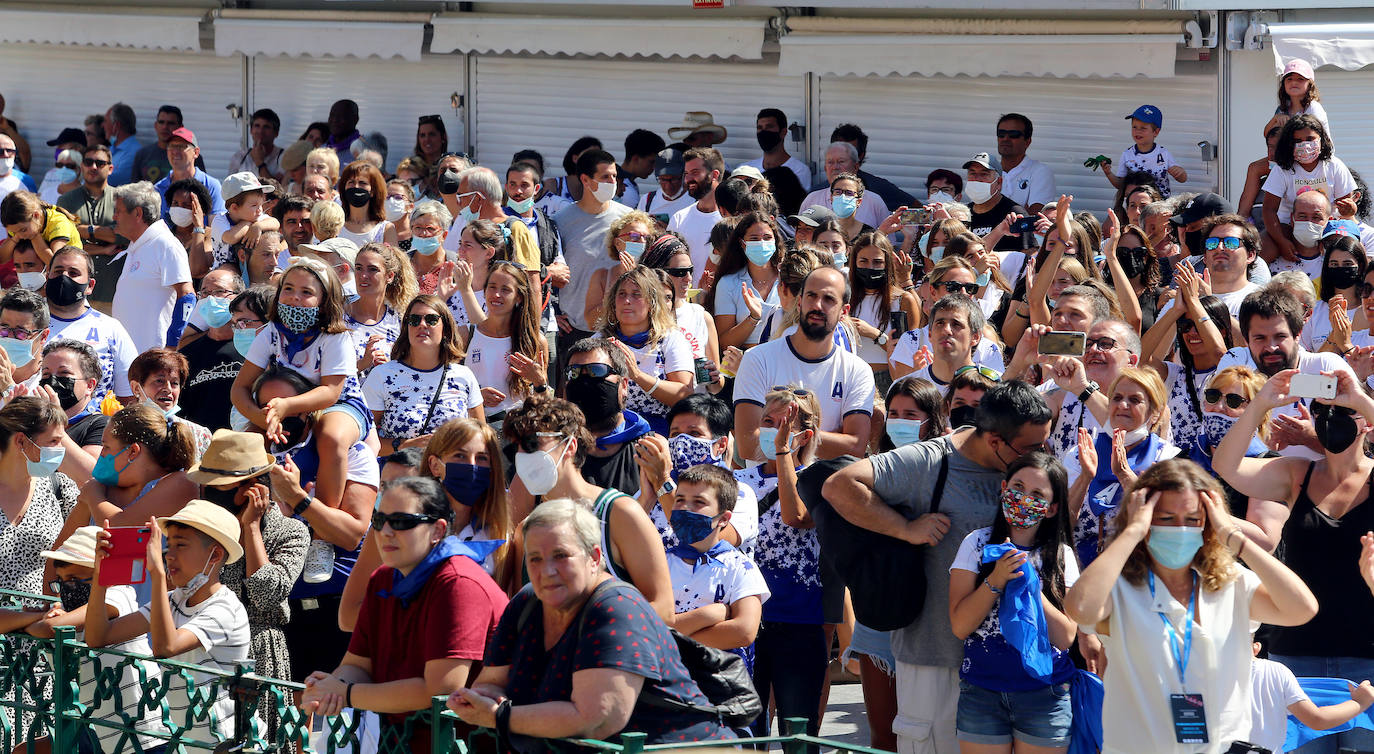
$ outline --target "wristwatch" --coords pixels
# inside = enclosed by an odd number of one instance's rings
[[[1080,403],[1084,403],[1096,392],[1100,389],[1099,383],[1090,380],[1084,390],[1077,396]]]
[[[292,511],[294,516],[300,516],[308,509],[313,501],[313,497],[307,493],[304,498],[293,507]]]
[[[532,387],[532,390],[534,393],[541,394],[548,392],[550,389],[547,384],[540,384]]]
[[[664,483],[657,491],[657,496],[661,497],[661,496],[675,492],[678,485],[673,479],[669,478]]]
[[[874,340],[875,344],[879,346],[883,346],[887,344],[889,337],[886,332],[880,332],[878,336]]]

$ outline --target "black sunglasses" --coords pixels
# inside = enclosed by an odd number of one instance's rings
[[[377,531],[381,531],[388,523],[394,531],[404,531],[412,529],[421,524],[433,523],[440,519],[436,516],[420,514],[402,513],[386,514],[378,511],[372,514],[371,527]]]
[[[1336,414],[1350,416],[1356,415],[1357,411],[1349,407],[1314,402],[1310,405],[1312,414]]]
[[[935,288],[943,288],[947,294],[965,293],[967,295],[971,296],[975,294],[979,287],[976,283],[963,283],[952,281],[943,281],[931,284]]]
[[[604,379],[609,377],[613,373],[611,365],[597,363],[590,364],[572,365],[568,367],[566,378],[570,381],[583,376],[599,379]]]
[[[423,324],[433,327],[439,325],[441,321],[441,316],[437,314],[432,313],[428,314],[409,314],[406,321],[408,326],[413,327],[417,327]]]
[[[81,163],[86,167],[102,167],[112,164],[108,161],[90,158],[85,158]]]
[[[996,129],[996,136],[999,138],[1021,139],[1024,135],[1024,131],[1019,129]]]
[[[434,114],[436,115],[428,115],[420,116],[418,120],[418,124],[430,124],[441,123],[442,119],[440,115]]]
[[[1131,256],[1144,257],[1148,254],[1148,249],[1146,246],[1126,247],[1118,247],[1117,251]]]
[[[694,267],[690,266],[685,267],[680,267],[664,268],[664,271],[667,275],[678,278],[690,277],[694,271]]]
[[[1219,403],[1224,399],[1227,406],[1232,409],[1238,409],[1248,404],[1249,399],[1237,393],[1225,393],[1224,395],[1220,389],[1212,388],[1206,388],[1203,393],[1204,401],[1209,404],[1215,404]]]
[[[774,392],[782,391],[786,392],[790,392],[794,395],[801,397],[806,397],[813,394],[809,389],[786,385],[774,385],[771,390]]]

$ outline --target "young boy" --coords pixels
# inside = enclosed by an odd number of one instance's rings
[[[279,230],[279,224],[273,216],[262,214],[267,193],[274,191],[271,186],[263,185],[252,172],[240,172],[229,176],[222,182],[222,193],[226,206],[226,214],[215,217],[211,224],[212,259],[209,269],[214,269],[225,263],[238,260],[231,247],[241,243],[253,246],[262,230]]]
[[[771,595],[761,573],[750,559],[720,537],[730,520],[737,496],[737,484],[731,471],[719,466],[702,464],[687,469],[679,474],[670,523],[681,544],[668,550],[668,563],[675,596],[675,616],[672,627],[706,645],[722,649],[741,650],[751,646],[759,629],[762,603]]]
[[[1290,714],[1304,726],[1316,731],[1324,731],[1345,723],[1369,708],[1374,702],[1374,688],[1367,679],[1358,685],[1350,685],[1350,700],[1320,707],[1313,703],[1300,686],[1293,672],[1278,662],[1257,657],[1262,647],[1259,642],[1254,642],[1252,648],[1256,656],[1252,664],[1251,683],[1252,728],[1248,741],[1274,752],[1283,752],[1287,734],[1288,718]]]
[[[1134,144],[1122,153],[1120,161],[1113,167],[1109,161],[1101,163],[1103,172],[1114,187],[1120,188],[1123,179],[1130,171],[1141,171],[1151,173],[1161,194],[1166,198],[1170,196],[1170,176],[1180,183],[1187,182],[1187,173],[1174,159],[1168,150],[1154,141],[1162,128],[1163,112],[1151,105],[1142,105],[1124,119],[1131,121],[1131,133]]]
[[[357,299],[358,295],[353,274],[353,267],[359,252],[359,247],[351,240],[336,236],[310,244],[299,244],[297,248],[300,255],[314,257],[331,267],[339,278],[342,285],[345,303],[351,303]]]
[[[668,451],[671,459],[672,472],[680,473],[697,464],[723,465],[730,451],[730,434],[733,423],[733,414],[728,404],[713,395],[700,393],[691,395],[674,404],[669,413]],[[751,558],[758,533],[757,499],[751,487],[741,485],[728,523],[721,536]],[[675,499],[671,490],[657,497],[648,512],[666,547],[671,548],[680,543],[669,526],[668,513],[672,510]],[[641,501],[653,495],[644,487],[652,481],[649,474],[641,473]]]
[[[231,512],[206,500],[193,500],[173,516],[150,520],[145,566],[153,598],[137,612],[111,620],[103,610],[87,615],[86,642],[91,647],[103,647],[147,634],[153,658],[166,658],[219,671],[232,672],[241,664],[251,664],[249,621],[244,607],[232,591],[220,584],[221,567],[240,560],[245,553],[239,542],[240,524]],[[181,680],[173,680],[166,698],[170,719],[177,728],[203,728],[203,724],[193,722],[187,691]],[[233,735],[233,705],[222,683],[207,725],[220,741]],[[101,563],[110,555],[110,535],[107,529],[99,533],[90,601],[103,605],[108,588],[100,582]],[[216,678],[193,672],[194,684],[204,687]],[[202,730],[190,734],[198,740],[209,740],[209,731]],[[164,557],[162,543],[165,529],[167,545]]]

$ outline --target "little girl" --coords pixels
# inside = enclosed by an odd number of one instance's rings
[[[510,260],[509,229],[487,220],[473,220],[462,229],[458,249],[459,262],[444,263],[436,293],[445,299],[458,328],[480,324],[486,318],[484,296],[490,264],[496,260]]]
[[[1007,467],[998,514],[992,526],[976,530],[965,537],[950,568],[949,612],[954,633],[965,641],[955,730],[963,752],[1065,752],[1069,744],[1072,713],[1069,683],[1076,671],[1067,652],[1075,637],[1076,626],[1062,611],[1063,596],[1079,575],[1069,540],[1068,489],[1066,469],[1053,455],[1032,451]],[[1049,663],[1045,676],[1034,675],[1023,665],[1023,653],[1004,637],[999,616],[1002,596],[1016,579],[1027,578],[1024,570],[1028,563],[1038,572],[1041,585],[1040,601],[1048,627]],[[985,545],[1007,543],[1014,547],[992,563],[982,563]]]
[[[287,439],[281,425],[282,418],[322,410],[315,432],[320,459],[315,497],[335,508],[342,500],[350,446],[369,436],[373,425],[356,374],[357,354],[344,320],[343,292],[339,279],[327,265],[313,258],[297,257],[278,281],[277,296],[268,313],[269,326],[258,332],[230,392],[233,405],[274,443],[284,443]],[[275,398],[259,409],[251,393],[255,381],[271,364],[279,362],[319,386],[290,398]]]

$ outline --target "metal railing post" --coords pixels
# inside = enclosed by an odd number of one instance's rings
[[[67,713],[75,711],[79,681],[79,660],[74,654],[70,644],[75,641],[76,629],[70,626],[57,626],[55,630],[53,652],[52,752],[76,751],[77,741],[81,728],[77,721],[68,718]]]

